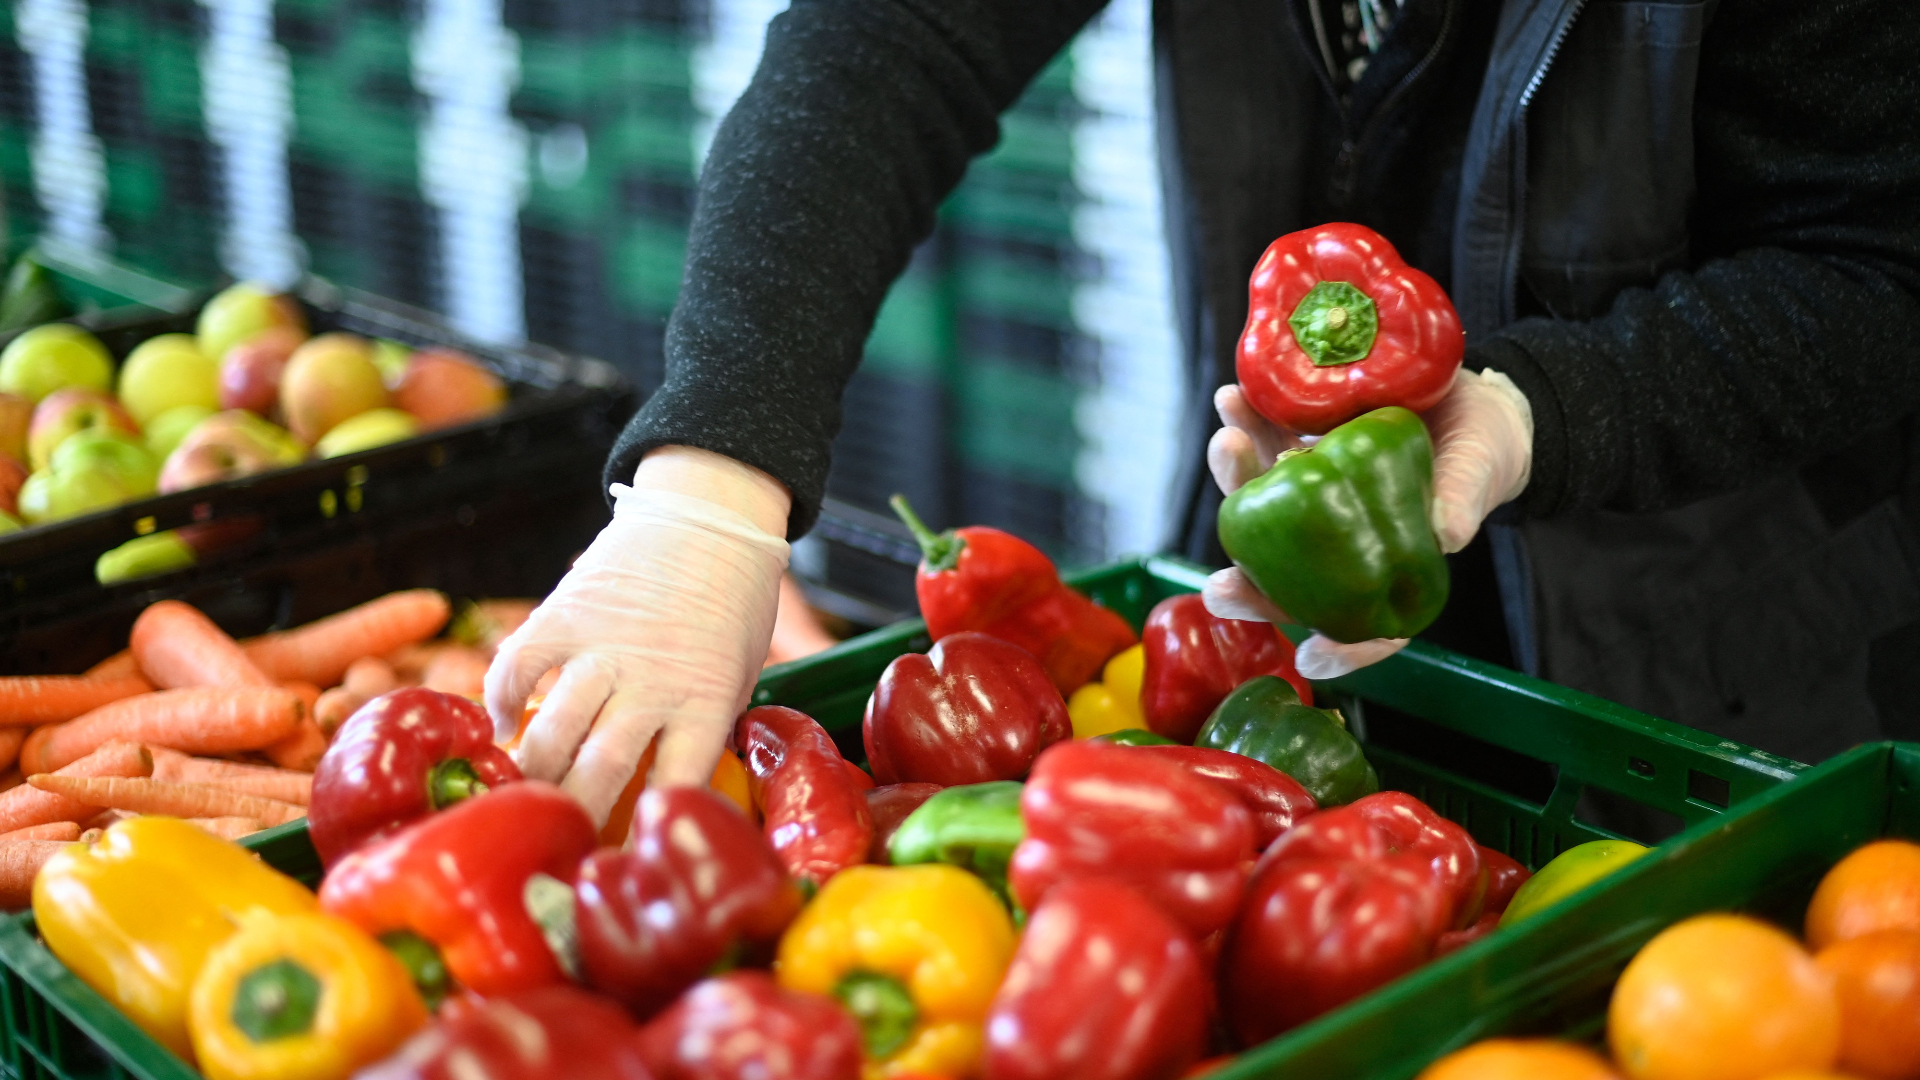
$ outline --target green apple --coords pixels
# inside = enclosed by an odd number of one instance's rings
[[[186,334],[166,334],[148,340],[135,348],[122,365],[118,381],[118,397],[130,414],[143,426],[162,413],[182,405],[197,405],[212,411],[219,406],[219,364],[202,352],[195,338]]]
[[[160,462],[138,441],[113,432],[87,431],[68,438],[53,454],[48,469],[56,477],[78,471],[97,471],[106,474],[122,487],[127,501],[155,493]]]
[[[0,536],[23,529],[27,526],[18,518],[11,514],[0,510]]]
[[[96,579],[102,586],[173,572],[195,566],[198,555],[176,530],[165,530],[129,541],[102,554],[96,561]]]
[[[323,458],[336,457],[411,438],[419,432],[419,424],[411,414],[395,408],[375,408],[349,418],[331,429],[315,446],[316,455]]]
[[[35,469],[46,468],[56,448],[69,437],[82,431],[97,430],[114,431],[137,439],[140,428],[118,402],[103,391],[71,385],[56,391],[44,398],[35,409],[28,432],[28,462]]]
[[[113,363],[107,350],[93,335],[78,327],[63,323],[50,323],[22,332],[0,352],[0,392],[20,395],[36,403],[58,389],[69,386],[80,386],[106,391],[112,383]]]
[[[203,307],[196,324],[198,342],[203,353],[218,363],[231,347],[269,328],[284,325],[305,332],[305,318],[297,302],[260,284],[244,282],[229,287],[214,297]]]
[[[405,373],[414,351],[411,347],[395,340],[382,338],[374,340],[374,362],[379,369],[386,383],[390,387],[397,385]]]
[[[99,470],[82,469],[61,475],[47,469],[32,474],[20,490],[19,515],[30,524],[39,524],[76,516],[111,507],[128,501],[123,487],[110,476]]]
[[[216,413],[204,406],[189,404],[175,407],[159,414],[145,425],[144,431],[147,448],[158,459],[164,461],[195,427]]]

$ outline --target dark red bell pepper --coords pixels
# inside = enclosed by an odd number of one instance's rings
[[[1027,836],[1015,850],[1009,874],[1010,889],[1023,909],[1035,911],[1050,889],[1065,881],[1107,876],[1128,883],[1200,939],[1227,925],[1234,917],[1254,855],[1252,816],[1232,790],[1169,759],[1139,752],[1144,748],[1089,741],[1057,744],[1040,756],[1022,794],[1021,809]]]
[[[1143,745],[1132,747],[1134,751],[1176,762],[1196,774],[1217,781],[1232,790],[1250,812],[1255,829],[1254,847],[1262,851],[1295,824],[1318,809],[1311,794],[1290,776],[1258,760],[1228,751],[1190,746]]]
[[[739,971],[701,982],[689,989],[670,1009],[644,1027],[637,1042],[655,1080],[860,1080],[862,1065],[861,1032],[853,1017],[831,999],[785,990],[762,971]]]
[[[1139,640],[1125,620],[1062,582],[1052,561],[1033,545],[1006,532],[988,527],[968,527],[934,534],[899,496],[893,497],[892,506],[913,532],[924,554],[915,579],[918,602],[932,639],[937,642],[956,632],[983,632],[1021,647],[1036,657],[1063,696],[1092,680],[1108,659]]]
[[[616,1004],[580,989],[562,985],[532,990],[444,1010],[438,1022],[409,1041],[391,1058],[355,1074],[356,1080],[654,1080],[644,1062],[634,1023]]]
[[[800,908],[802,896],[757,826],[724,797],[706,788],[683,787],[643,791],[637,806],[632,842],[626,850],[604,848],[589,855],[581,866],[574,896],[582,979],[586,984],[623,1002],[636,1017],[650,1017],[719,965],[767,953]]]
[[[360,708],[339,728],[316,769],[308,817],[310,837],[324,864],[330,865],[354,848],[489,788],[521,779],[520,772],[506,752],[494,744],[492,723],[483,707],[465,698],[415,686],[379,696]]]
[[[908,816],[923,803],[943,789],[941,785],[926,783],[901,783],[874,787],[865,793],[874,822],[874,831],[868,862],[885,866],[889,861],[887,845],[894,833]]]
[[[1531,876],[1531,872],[1514,859],[1494,849],[1478,846],[1478,852],[1487,878],[1486,893],[1479,917],[1469,926],[1442,934],[1436,945],[1436,956],[1445,955],[1492,933],[1517,890]]]
[[[765,706],[749,710],[738,721],[732,739],[748,770],[755,801],[762,809],[765,835],[789,874],[819,885],[843,868],[865,862],[872,842],[873,822],[862,787],[857,786],[830,735],[815,720],[789,707]]]
[[[1250,404],[1267,419],[1296,432],[1322,434],[1362,414],[1390,405],[1424,412],[1446,395],[1464,356],[1464,332],[1446,292],[1427,274],[1408,266],[1389,242],[1365,226],[1334,222],[1276,239],[1259,260],[1250,278],[1248,318],[1238,345],[1237,377]]]
[[[416,936],[437,949],[448,973],[462,986],[489,996],[558,983],[567,978],[561,955],[574,912],[571,887],[583,858],[596,847],[596,827],[583,808],[555,785],[525,780],[466,801],[347,854],[328,873],[318,894],[321,907],[378,936],[400,933]]]
[[[1312,705],[1312,686],[1294,667],[1294,645],[1270,623],[1225,619],[1209,614],[1199,593],[1188,593],[1161,601],[1151,610],[1142,632],[1145,663],[1140,705],[1150,728],[1159,734],[1189,744],[1211,714],[1234,689],[1256,676],[1273,675],[1289,682],[1305,705]]]
[[[1161,1080],[1175,1076],[1200,1059],[1207,1047],[1212,984],[1200,952],[1179,925],[1128,886],[1112,880],[1088,879],[1056,885],[1032,916],[987,1018],[986,1080]]]
[[[878,783],[927,782],[953,786],[1025,777],[1037,756],[1051,744],[1072,738],[1071,722],[1064,701],[1031,654],[987,634],[968,632],[945,636],[926,654],[907,654],[896,658],[884,671],[867,703],[862,733],[870,767]]]

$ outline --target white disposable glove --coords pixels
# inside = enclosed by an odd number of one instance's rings
[[[1446,397],[1423,416],[1435,446],[1434,497],[1430,521],[1443,552],[1452,553],[1465,548],[1491,510],[1521,494],[1530,476],[1533,426],[1529,401],[1505,375],[1491,369],[1478,373],[1461,369]],[[1236,384],[1217,390],[1214,403],[1224,425],[1208,443],[1208,464],[1218,486],[1229,494],[1266,471],[1283,451],[1304,445],[1302,438],[1269,422],[1251,407]],[[1310,679],[1333,679],[1395,654],[1409,639],[1375,639],[1346,645],[1316,633],[1298,647],[1295,660],[1299,673]],[[1205,605],[1217,617],[1254,621],[1293,622],[1235,566],[1211,575],[1203,591]]]
[[[781,577],[790,555],[784,536],[791,499],[783,486],[761,472],[724,456],[686,447],[663,447],[646,455],[631,486],[614,485],[614,518],[524,625],[503,641],[486,678],[486,699],[499,739],[511,737],[535,681],[555,666],[564,669],[522,738],[515,758],[526,776],[559,782],[602,823],[656,734],[660,745],[649,783],[659,785],[706,785],[739,712],[745,707],[769,646]]]

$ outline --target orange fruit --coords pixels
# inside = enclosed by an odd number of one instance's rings
[[[1881,840],[1859,848],[1835,865],[1819,884],[1806,914],[1805,935],[1809,948],[1819,951],[1836,942],[1884,929],[1920,929],[1920,844],[1899,840]]]
[[[1779,1073],[1768,1076],[1763,1080],[1857,1080],[1857,1078],[1833,1072],[1819,1071],[1794,1070],[1794,1071]]]
[[[1920,1077],[1920,930],[1884,930],[1836,943],[1821,951],[1815,961],[1834,977],[1841,1011],[1841,1065],[1845,1069],[1876,1080],[1907,1080]]]
[[[1618,1075],[1604,1059],[1585,1047],[1547,1039],[1489,1039],[1440,1058],[1421,1073],[1416,1080],[1619,1080]]]
[[[1760,920],[1733,914],[1708,914],[1684,920],[1651,939],[1631,961],[1616,984],[1609,1007],[1608,1033],[1615,1060],[1632,1080],[1755,1080],[1790,1070],[1824,1070],[1835,1065],[1840,1041],[1840,1012],[1832,978],[1792,937]]]

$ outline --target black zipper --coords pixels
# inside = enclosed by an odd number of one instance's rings
[[[1405,73],[1375,109],[1356,137],[1351,134],[1351,115],[1346,104],[1333,89],[1331,75],[1322,64],[1314,65],[1327,89],[1333,96],[1341,116],[1343,144],[1331,168],[1331,186],[1335,205],[1344,207],[1353,194],[1353,185],[1361,152],[1415,84],[1421,79],[1451,42],[1457,22],[1457,11],[1462,0],[1447,0],[1443,12],[1443,21],[1434,42],[1414,67]]]

